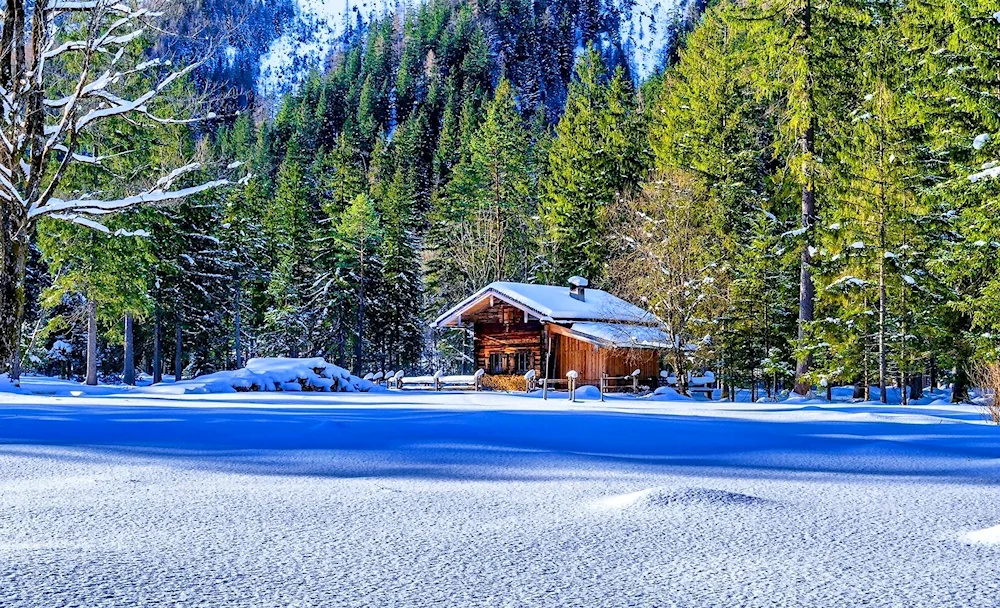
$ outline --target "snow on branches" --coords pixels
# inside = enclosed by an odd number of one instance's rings
[[[59,186],[73,162],[101,167],[110,158],[86,149],[82,136],[102,122],[115,118],[136,126],[159,124],[185,124],[216,117],[210,113],[203,117],[164,115],[149,105],[201,65],[197,62],[175,68],[169,60],[145,57],[137,43],[160,14],[142,7],[136,0],[40,0],[33,5],[25,0],[7,0],[0,32],[0,204],[12,205],[13,216],[22,218],[20,230],[43,215],[99,229],[102,225],[93,217],[141,204],[175,200],[234,183],[224,176],[183,187],[174,187],[176,181],[206,167],[194,162],[167,172],[148,189],[117,198],[102,198],[100,191],[60,198]]]

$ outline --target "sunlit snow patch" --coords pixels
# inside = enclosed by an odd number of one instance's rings
[[[965,533],[960,536],[961,540],[968,543],[979,544],[985,544],[1000,545],[1000,524],[992,527]]]

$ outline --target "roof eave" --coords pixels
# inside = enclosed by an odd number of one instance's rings
[[[520,309],[544,322],[554,322],[553,318],[516,299],[501,292],[490,286],[486,286],[453,307],[429,324],[432,328],[447,327],[454,327],[446,324],[453,318],[459,316],[470,307],[488,297],[494,297]]]

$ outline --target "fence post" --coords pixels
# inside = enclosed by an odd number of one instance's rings
[[[474,373],[475,389],[477,391],[482,391],[482,379],[485,373],[485,369],[479,369]]]
[[[542,379],[543,395],[543,400],[547,400],[548,385],[548,381],[547,377]]]
[[[638,395],[639,389],[639,375],[641,374],[641,370],[635,369],[632,374],[633,393]]]
[[[578,377],[578,372],[572,370],[567,373],[568,383],[569,400],[572,402],[575,402],[576,381]]]
[[[608,377],[608,373],[603,373],[600,382],[600,398],[601,402],[605,402],[605,392],[607,387]]]

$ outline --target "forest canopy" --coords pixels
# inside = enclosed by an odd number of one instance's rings
[[[140,181],[175,157],[199,158],[205,166],[244,167],[253,179],[196,193],[178,203],[139,207],[105,218],[110,234],[50,220],[38,223],[27,260],[26,311],[21,326],[20,363],[26,371],[80,375],[90,328],[105,377],[121,374],[125,317],[140,368],[190,376],[240,365],[248,356],[321,356],[358,372],[398,369],[458,371],[469,366],[467,337],[429,329],[429,320],[494,279],[562,284],[574,274],[653,311],[678,344],[665,369],[716,369],[728,387],[757,386],[760,393],[853,384],[864,398],[869,387],[955,382],[955,399],[963,399],[974,365],[997,360],[1000,319],[998,138],[1000,134],[1000,17],[993,2],[832,0],[725,1],[690,7],[672,24],[676,45],[657,74],[643,81],[632,72],[595,8],[584,2],[469,2],[430,0],[347,30],[326,63],[280,100],[238,95],[242,108],[205,124],[112,125],[95,133],[93,143],[113,150],[122,133],[143,152],[113,162],[113,174]],[[65,176],[63,193],[117,187],[84,167]],[[182,110],[202,85],[192,76],[166,100]]]

